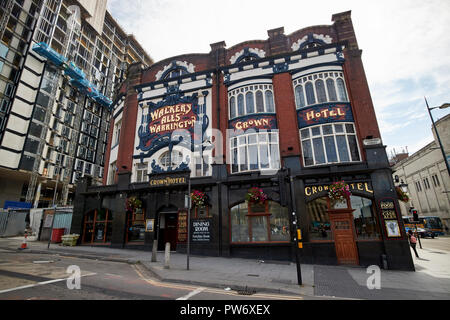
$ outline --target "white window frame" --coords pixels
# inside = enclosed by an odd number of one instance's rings
[[[308,168],[318,166],[324,166],[333,164],[348,163],[358,163],[362,161],[361,150],[359,145],[358,138],[355,125],[353,122],[335,122],[331,123],[327,123],[309,127],[300,129],[299,133],[300,135],[300,141],[302,152],[302,156],[303,166]],[[328,157],[327,150],[325,142],[325,137],[329,137],[334,136],[334,144],[336,148],[337,162],[328,162]],[[349,161],[341,161],[341,156],[339,151],[336,136],[345,136]],[[313,141],[316,138],[321,138],[322,140],[323,150],[325,159],[325,163],[317,163],[315,152],[315,149]],[[306,165],[305,156],[305,152],[303,146],[303,142],[309,140],[311,143],[311,148],[313,160],[314,163],[311,165]],[[349,143],[348,138],[350,136],[354,136],[355,138],[358,154],[360,160],[356,161],[352,160],[352,154]],[[323,127],[331,124],[333,130],[333,134],[324,134]],[[320,126],[321,130],[320,135],[312,136],[312,129],[316,128]],[[345,131],[341,133],[336,132],[335,125],[342,125]],[[302,131],[309,130],[309,138],[302,138]],[[352,125],[354,133],[348,133],[346,129],[346,125]]]
[[[230,173],[235,174],[246,172],[267,171],[279,170],[281,167],[281,160],[279,146],[279,134],[278,130],[272,130],[269,132],[267,131],[253,132],[231,137],[229,141],[230,145]],[[250,156],[250,150],[249,146],[256,146],[258,150],[258,161],[256,169],[251,169]],[[261,157],[262,152],[260,147],[263,145],[267,146],[268,150],[268,168],[262,168]],[[241,158],[241,148],[245,148],[245,152],[247,169],[241,169],[241,165],[243,165],[240,160]],[[275,163],[276,159],[272,159],[271,147],[275,145],[275,150],[278,152],[277,163]],[[257,141],[253,143],[249,143],[249,136],[253,136],[257,135]],[[233,155],[235,150],[237,150],[237,163],[234,163],[234,159]],[[275,141],[270,141],[270,134],[276,137]],[[243,137],[245,139],[245,143],[239,143]],[[262,141],[261,136],[265,136],[266,141]],[[237,164],[237,171],[232,167]]]
[[[293,81],[293,86],[296,106],[297,110],[311,107],[312,106],[321,104],[326,103],[349,103],[349,96],[345,79],[343,71],[324,71],[303,76]],[[318,95],[316,85],[317,80],[322,80],[324,84],[326,96],[326,102],[318,102]],[[315,104],[308,104],[305,85],[309,82],[311,82],[314,91],[315,99]],[[333,79],[336,95],[336,101],[330,101],[330,95],[328,90],[327,81],[328,79]],[[303,93],[305,102],[305,106],[299,106],[296,91],[298,86],[302,86]],[[340,99],[340,96],[337,83],[338,79],[340,79],[344,82],[344,86],[345,94],[347,99],[345,100]]]
[[[276,110],[275,95],[273,87],[273,84],[265,83],[253,83],[255,84],[250,84],[234,89],[230,90],[228,94],[228,111],[229,119],[231,120],[243,117],[250,115],[265,114],[276,114]],[[257,112],[256,92],[261,91],[263,95],[264,112]],[[248,92],[253,92],[254,112],[252,113],[247,113],[247,101],[246,96]],[[242,93],[244,100],[244,114],[239,116],[238,111],[238,96]],[[266,92],[271,90],[273,102],[273,111],[268,111],[268,105],[266,97]],[[235,100],[235,117],[231,117],[231,107],[232,109],[231,100],[233,96]]]

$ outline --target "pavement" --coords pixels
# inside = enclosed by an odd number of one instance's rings
[[[24,238],[0,238],[0,257],[2,250],[41,254],[44,253],[98,260],[140,264],[144,267],[160,281],[193,285],[201,287],[220,288],[224,290],[243,291],[250,294],[263,292],[323,298],[385,300],[450,300],[450,237],[442,237],[435,239],[422,239],[423,249],[418,248],[420,259],[413,257],[417,272],[380,270],[379,285],[368,269],[361,267],[311,265],[301,264],[303,286],[297,284],[296,263],[277,261],[266,261],[236,258],[189,256],[189,270],[187,270],[187,255],[172,252],[170,256],[170,267],[165,269],[165,252],[157,252],[157,262],[151,262],[151,252],[140,250],[118,249],[94,246],[85,246],[67,247],[52,243],[48,249],[48,243],[29,240],[25,250],[18,250]],[[370,290],[368,283],[372,285]]]

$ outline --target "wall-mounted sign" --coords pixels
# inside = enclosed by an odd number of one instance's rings
[[[140,106],[143,112],[141,120],[141,124],[138,130],[139,142],[137,149],[141,151],[140,156],[134,156],[134,158],[139,159],[149,158],[156,152],[166,147],[178,145],[183,146],[193,151],[195,143],[201,144],[206,138],[204,133],[209,126],[209,119],[206,113],[206,98],[209,92],[204,90],[202,101],[199,101],[198,93],[195,93],[191,96],[184,96],[179,92],[168,95],[165,99],[157,103],[148,102],[146,106],[142,103]],[[187,130],[190,135],[190,139],[173,139],[172,133],[177,130]]]
[[[229,129],[233,129],[237,131],[246,131],[249,129],[255,129],[256,131],[261,130],[268,130],[277,129],[277,120],[275,115],[251,115],[232,120],[229,123]]]
[[[178,213],[177,240],[178,243],[183,243],[187,242],[187,236],[188,232],[187,227],[187,211],[185,210],[180,210]]]
[[[191,238],[192,242],[201,243],[207,243],[211,242],[212,226],[211,219],[193,219],[191,223]]]
[[[154,223],[155,219],[147,219],[146,222],[146,227],[145,231],[148,232],[154,232]]]
[[[335,104],[337,105],[321,106],[300,110],[298,111],[298,115],[299,127],[303,128],[311,126],[316,125],[334,122],[354,122],[354,120],[350,105],[348,104]]]
[[[380,203],[380,213],[385,224],[386,232],[388,238],[401,238],[401,233],[398,222],[398,216],[394,200],[392,199],[383,199]]]
[[[369,182],[360,182],[358,183],[348,183],[349,187],[350,187],[350,191],[354,192],[365,193],[369,196],[373,196],[374,191],[372,189],[371,183]],[[305,193],[306,197],[310,197],[314,196],[318,194],[324,193],[329,191],[329,185],[321,185],[319,186],[309,186],[305,187]]]
[[[151,187],[166,187],[180,185],[186,185],[187,183],[187,178],[185,177],[163,177],[165,178],[157,177],[151,177],[149,183]]]

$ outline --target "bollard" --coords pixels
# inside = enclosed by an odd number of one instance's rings
[[[153,243],[152,255],[151,262],[157,262],[157,249],[158,241],[156,240],[154,240]]]
[[[170,243],[168,243],[170,242],[166,243],[165,250],[165,264],[164,268],[167,269],[171,268],[170,267]]]

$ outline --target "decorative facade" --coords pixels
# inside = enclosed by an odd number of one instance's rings
[[[333,25],[308,27],[285,36],[283,28],[268,30],[268,40],[247,41],[227,49],[225,42],[213,43],[209,54],[188,54],[167,59],[144,69],[139,63],[130,67],[129,76],[116,100],[110,127],[105,167],[104,187],[92,186],[87,179],[78,185],[72,229],[81,234],[82,244],[102,244],[120,248],[138,246],[150,251],[156,240],[161,251],[168,241],[173,249],[185,253],[189,239],[192,253],[198,254],[280,260],[293,260],[295,250],[300,250],[302,263],[373,265],[387,266],[392,269],[413,270],[413,265],[385,150],[382,143],[372,102],[349,12],[333,15]],[[331,190],[341,180],[349,191],[340,202],[330,198]],[[134,196],[143,202],[139,208],[127,210],[126,201]],[[189,213],[186,198],[190,189],[194,205]],[[302,238],[297,240],[297,229],[301,230]],[[106,228],[104,220],[111,219]]]

